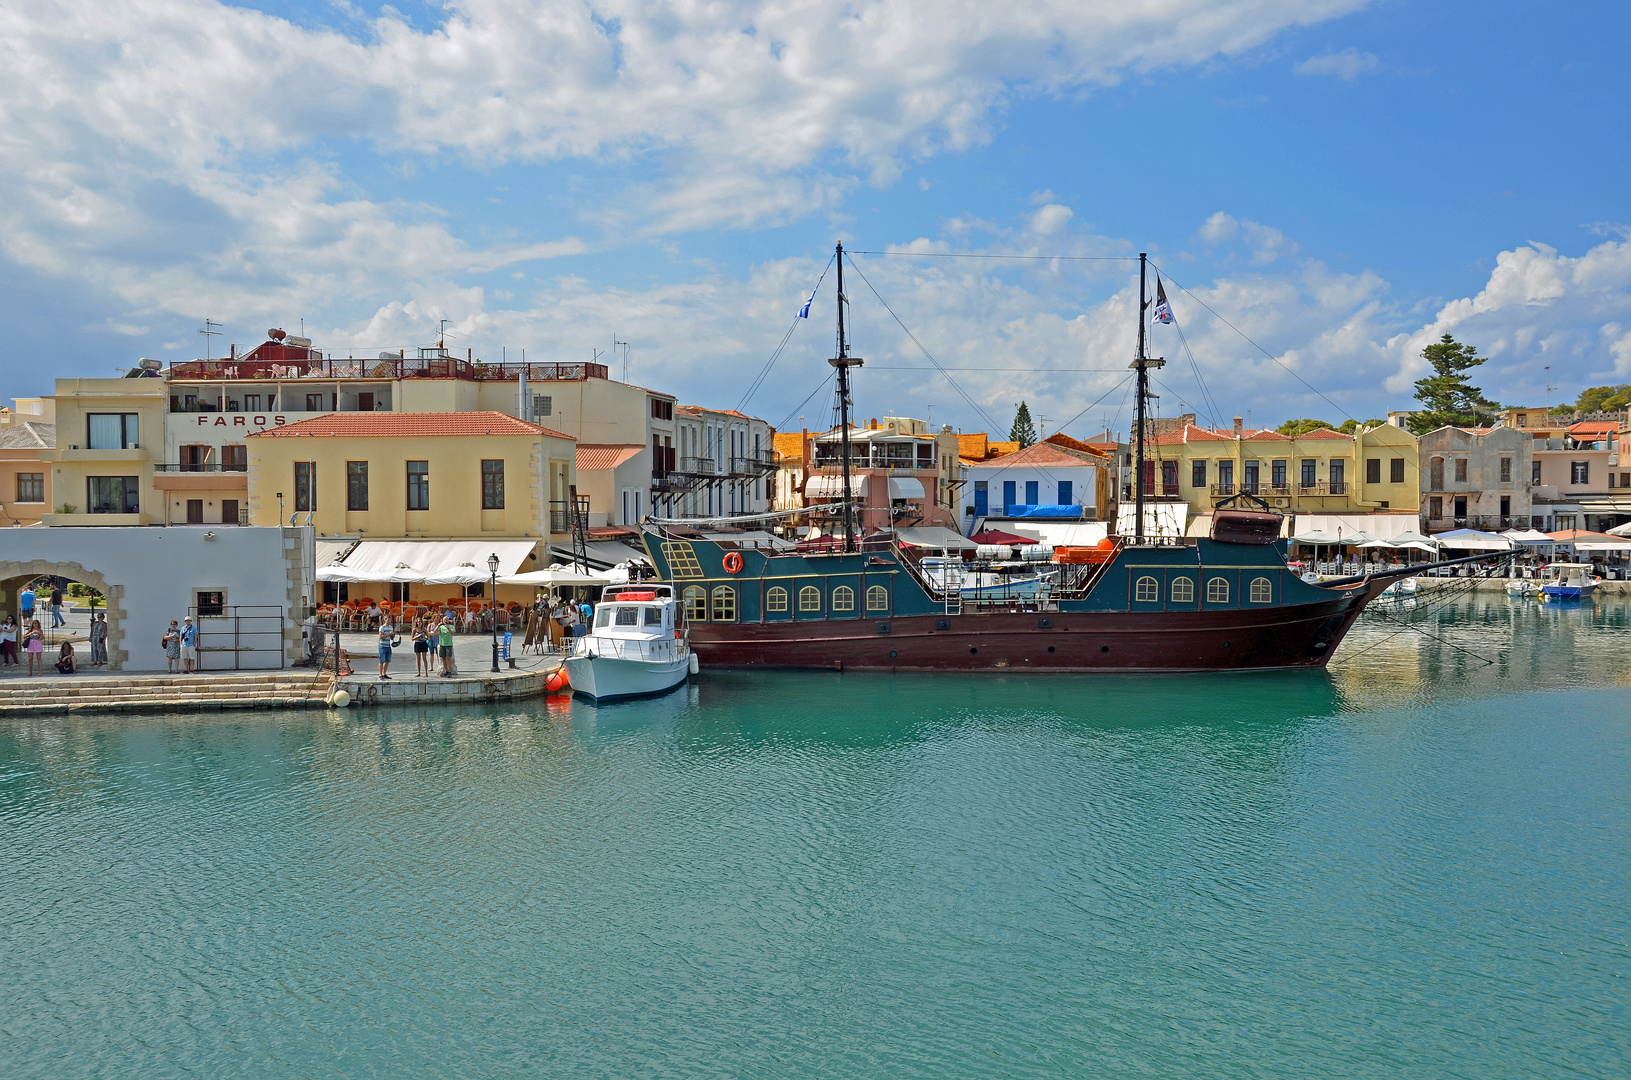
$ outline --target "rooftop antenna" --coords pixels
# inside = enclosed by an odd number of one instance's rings
[[[1039,438],[1045,438],[1046,431],[1047,419],[1044,415],[1038,412],[1038,428]]]
[[[445,329],[448,319],[444,318],[439,320],[439,331],[438,348],[445,349]]]
[[[1552,388],[1549,380],[1550,364],[1544,367],[1546,386],[1546,410],[1549,418],[1550,410],[1550,395]]]
[[[622,381],[628,383],[629,343],[625,341],[619,341],[614,333],[612,340],[614,351],[618,346],[622,346],[623,351]]]
[[[222,331],[214,328],[224,325],[206,317],[206,327],[198,332],[206,338],[206,361],[212,358],[212,351],[210,338],[214,336],[221,336]]]

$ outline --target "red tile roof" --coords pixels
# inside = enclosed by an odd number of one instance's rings
[[[367,412],[328,414],[250,434],[249,438],[327,437],[377,437],[486,436],[544,435],[574,441],[573,437],[557,431],[528,423],[496,411],[425,413]]]
[[[1591,434],[1609,434],[1618,433],[1621,425],[1616,421],[1586,421],[1569,426],[1567,430],[1570,435]]]
[[[580,444],[576,448],[576,467],[579,472],[614,469],[641,453],[646,448],[640,444]]]
[[[1073,454],[1046,442],[1040,442],[994,459],[971,463],[965,462],[965,467],[987,467],[1000,468],[1032,466],[1037,467],[1068,466],[1096,466],[1097,462],[1086,460],[1078,454]]]

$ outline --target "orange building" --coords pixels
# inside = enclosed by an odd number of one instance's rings
[[[0,525],[34,525],[40,523],[44,514],[50,511],[52,495],[52,471],[42,463],[41,451],[56,448],[55,425],[35,422],[15,422],[0,428],[0,516]]]

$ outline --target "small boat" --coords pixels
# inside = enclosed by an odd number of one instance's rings
[[[681,685],[699,668],[679,616],[679,609],[671,586],[664,584],[608,587],[596,609],[589,635],[573,640],[573,652],[563,662],[573,692],[599,702],[663,694]]]
[[[1381,596],[1399,599],[1414,596],[1419,592],[1419,585],[1414,577],[1404,577],[1396,580],[1381,592]]]
[[[1509,596],[1523,598],[1530,598],[1539,594],[1540,587],[1534,579],[1524,578],[1516,578],[1508,581],[1505,588]]]
[[[1548,569],[1549,576],[1540,589],[1543,598],[1554,600],[1580,599],[1590,595],[1597,586],[1599,580],[1593,577],[1591,564],[1569,563],[1553,563]]]

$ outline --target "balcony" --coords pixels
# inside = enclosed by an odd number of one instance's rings
[[[160,463],[154,465],[153,485],[156,489],[168,491],[193,490],[247,490],[247,464],[209,462],[205,463]]]
[[[1530,519],[1527,515],[1450,515],[1434,517],[1429,514],[1423,514],[1424,531],[1442,531],[1465,528],[1488,532],[1499,532],[1507,529],[1528,527]]]
[[[772,451],[763,451],[738,456],[731,459],[731,471],[734,476],[759,477],[776,472],[778,468],[777,455]]]
[[[105,449],[84,449],[77,443],[64,448],[47,449],[40,452],[41,461],[80,462],[129,462],[133,463],[150,461],[158,451],[142,447],[138,444],[127,448]]]
[[[566,534],[572,532],[571,503],[567,500],[552,500],[549,505],[549,531],[553,534]],[[589,514],[589,497],[580,495],[578,499],[578,510],[585,527],[587,529]]]
[[[238,463],[206,462],[204,463],[158,463],[153,466],[154,472],[187,473],[226,472],[247,473],[247,463]]]
[[[176,363],[170,366],[170,382],[239,380],[248,381],[376,379],[387,380],[422,378],[480,381],[516,381],[524,371],[530,382],[584,381],[591,378],[609,379],[609,368],[597,363],[479,363],[446,355],[444,350],[429,350],[433,354],[410,358],[350,359],[292,359],[281,361],[257,361],[219,360]]]

